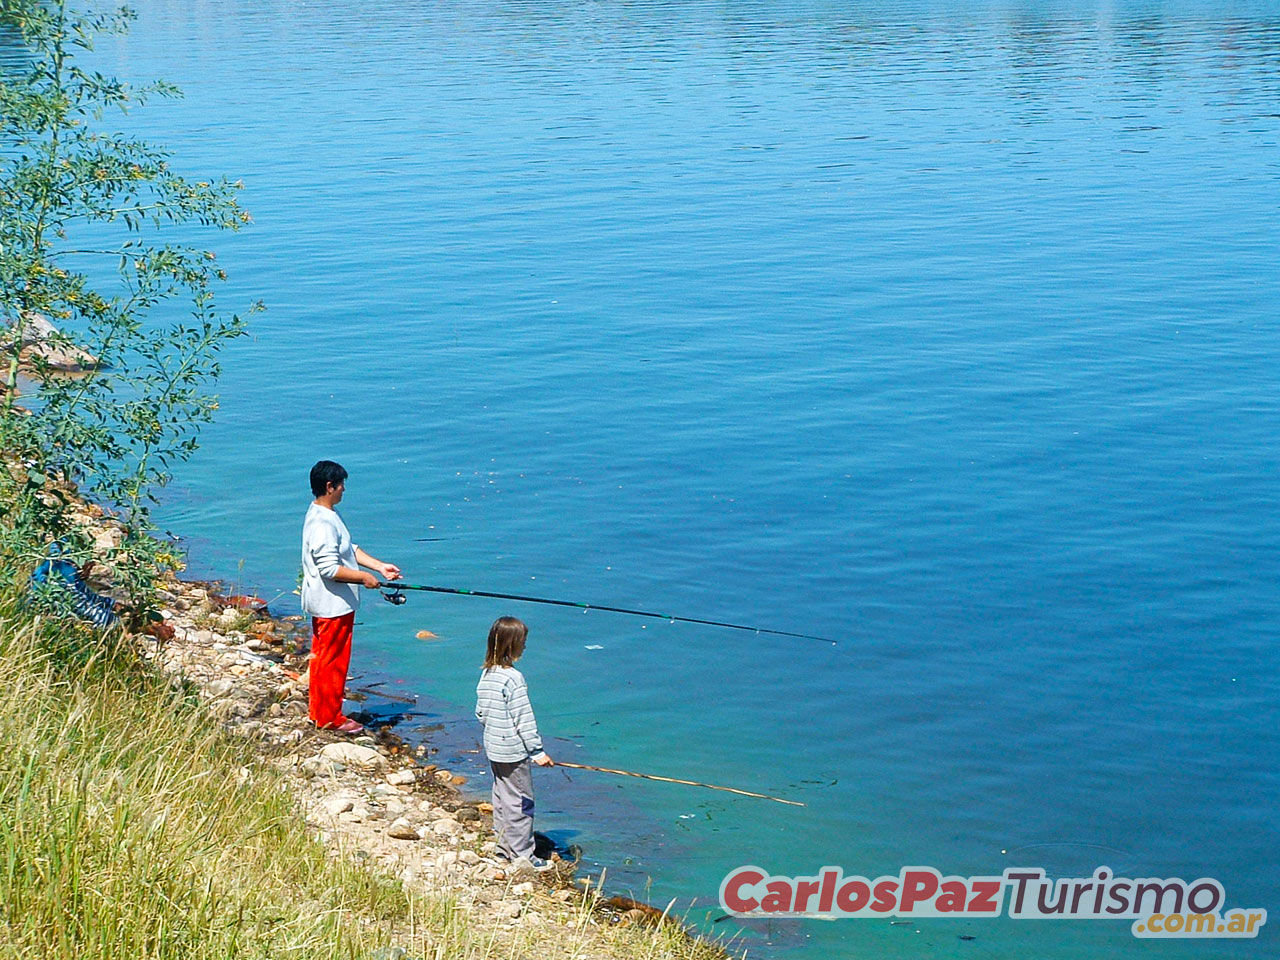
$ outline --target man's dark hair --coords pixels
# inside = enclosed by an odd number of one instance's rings
[[[344,482],[348,475],[347,471],[338,463],[326,460],[321,460],[312,467],[310,473],[310,484],[313,495],[317,497],[322,496],[327,493],[329,484],[336,486]]]

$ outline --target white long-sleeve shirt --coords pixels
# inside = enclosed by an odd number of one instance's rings
[[[543,754],[543,747],[527,692],[527,684],[521,672],[512,667],[497,666],[485,669],[477,687],[476,717],[484,724],[484,749],[488,759],[500,762],[515,763]]]
[[[312,502],[304,519],[302,538],[302,557],[303,579],[301,589],[302,612],[313,617],[335,617],[354,612],[360,605],[359,588],[357,584],[340,582],[332,579],[339,567],[358,570],[355,545],[338,512]]]

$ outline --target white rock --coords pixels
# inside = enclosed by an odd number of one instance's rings
[[[396,798],[391,798],[386,801],[385,807],[386,812],[392,815],[399,815],[404,813],[407,809],[407,805],[402,801]]]
[[[340,763],[355,766],[378,769],[384,768],[387,764],[387,760],[375,749],[357,744],[344,742],[327,744],[321,751],[321,757]]]
[[[534,891],[534,884],[531,882],[516,883],[512,888],[512,893],[518,896],[530,896]]]
[[[339,797],[334,797],[324,801],[323,806],[328,813],[335,816],[352,810],[354,805],[351,799]]]
[[[416,783],[416,776],[412,770],[400,770],[388,774],[386,778],[389,783],[395,786],[410,785]]]
[[[460,858],[459,852],[455,851],[447,851],[439,856],[435,862],[436,866],[440,868],[444,868],[452,866],[458,863]]]
[[[406,819],[402,818],[398,818],[390,824],[386,832],[388,836],[394,839],[418,841],[421,838],[416,828]]]
[[[515,901],[505,901],[500,901],[494,905],[495,913],[500,917],[511,919],[517,919],[523,911],[523,905]]]
[[[457,853],[457,858],[459,862],[468,865],[474,865],[480,863],[481,859],[479,855],[473,851],[464,849]]]
[[[432,825],[431,830],[434,834],[440,836],[456,836],[462,832],[462,827],[458,822],[450,818],[436,820]]]

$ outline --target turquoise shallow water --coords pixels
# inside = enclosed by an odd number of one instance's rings
[[[614,867],[613,880],[709,921],[721,876],[743,862],[804,874],[830,862],[873,877],[916,862],[967,875],[1026,865],[1080,877],[1102,863],[1132,875],[1220,878],[1231,905],[1275,907],[1277,877],[1277,453],[1280,15],[1270,3],[472,3],[321,3],[143,3],[132,35],[99,47],[104,67],[138,80],[162,75],[186,89],[185,100],[148,107],[129,122],[173,148],[184,170],[242,177],[254,227],[214,241],[232,277],[224,301],[267,300],[269,310],[227,359],[220,417],[164,504],[162,522],[189,540],[195,570],[239,580],[290,607],[308,465],[332,456],[353,472],[344,513],[362,545],[421,582],[594,601],[836,636],[840,646],[456,597],[415,597],[403,608],[367,602],[355,669],[440,701],[450,743],[475,744],[466,723],[484,631],[494,615],[514,611],[533,628],[525,669],[544,731],[562,758],[742,786],[805,800],[804,810],[658,784],[539,771],[540,823]],[[754,924],[741,933],[754,955],[931,957],[1266,956],[1275,951],[1270,927],[1257,942],[1140,944],[1122,922],[923,921],[917,926],[865,921]]]

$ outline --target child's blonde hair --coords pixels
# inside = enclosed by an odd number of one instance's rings
[[[523,652],[528,634],[528,627],[516,617],[505,616],[497,619],[492,625],[488,634],[487,649],[484,665],[485,670],[497,666],[511,667]]]

